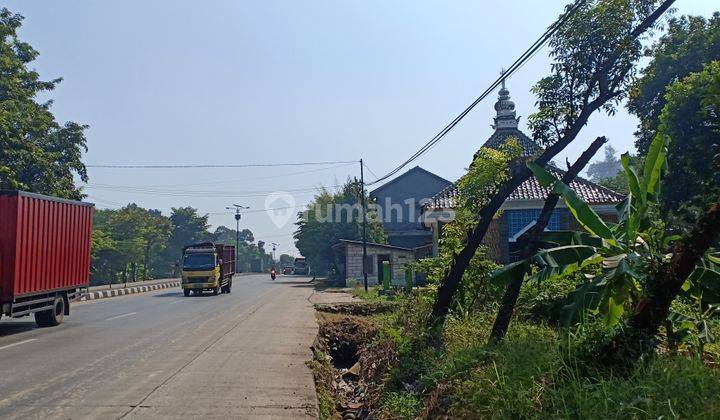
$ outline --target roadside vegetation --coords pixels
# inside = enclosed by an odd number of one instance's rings
[[[169,217],[164,215],[159,210],[145,209],[134,204],[130,204],[117,210],[103,209],[96,210],[94,218],[91,275],[92,284],[107,284],[136,281],[166,277],[175,277],[179,275],[179,265],[183,246],[206,241],[236,245],[236,231],[221,225],[213,231],[209,230],[208,216],[199,214],[197,210],[191,207],[173,208]],[[253,233],[248,228],[239,232],[239,244],[237,266],[242,272],[251,271],[252,264],[263,259],[266,267],[271,265],[271,255],[256,243]],[[289,264],[294,259],[290,256],[282,254],[279,260]]]
[[[339,273],[337,258],[331,246],[338,244],[340,239],[355,240],[362,240],[362,226],[361,187],[358,179],[348,179],[334,191],[323,187],[314,198],[298,216],[297,229],[294,234],[295,245],[301,255],[305,257],[314,274],[321,276],[329,276],[333,278]],[[375,211],[368,211],[367,217],[368,221],[367,241],[377,243],[385,243],[386,239],[382,224]],[[366,202],[371,201],[366,194]]]
[[[427,286],[408,292],[356,291],[355,295],[371,306],[391,300],[391,311],[376,312],[353,309],[321,311],[321,343],[316,352],[326,364],[324,416],[348,418],[711,418],[720,417],[720,346],[716,339],[720,326],[720,59],[720,16],[661,19],[673,2],[597,0],[584,3],[550,42],[553,69],[532,89],[538,98],[538,112],[528,119],[535,140],[547,147],[539,155],[522,160],[512,139],[500,150],[481,149],[458,184],[457,218],[444,228],[438,256],[413,263],[413,269],[426,273]],[[622,154],[619,160],[610,148],[603,163],[591,167],[593,176],[627,195],[618,206],[616,222],[603,220],[567,186],[607,140],[598,137],[559,180],[546,169],[551,159],[577,138],[588,119],[595,112],[615,113],[623,98],[640,120],[637,137],[638,155]],[[544,210],[527,234],[519,260],[501,268],[486,259],[481,240],[508,194],[532,175],[549,190]],[[583,230],[544,232],[548,216],[561,199]],[[355,342],[350,332],[358,328],[374,332]],[[639,60],[645,54],[650,62],[640,69]],[[345,360],[354,352],[352,367]]]

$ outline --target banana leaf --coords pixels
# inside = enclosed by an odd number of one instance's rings
[[[546,231],[541,234],[540,241],[548,243],[553,243],[559,246],[570,245],[587,245],[599,248],[604,246],[602,238],[590,234],[585,232],[571,231]]]
[[[621,154],[621,162],[622,166],[625,171],[629,189],[632,195],[641,201],[644,197],[640,185],[640,181],[637,174],[634,169],[631,165],[630,161],[630,157],[628,153]]]
[[[537,272],[531,275],[528,280],[539,282],[547,281],[562,275],[573,273],[588,265],[602,261],[602,256],[598,255],[594,247],[582,245],[570,245],[544,250],[539,252],[531,258],[532,262],[540,269]]]
[[[543,187],[551,188],[558,194],[562,196],[568,208],[577,220],[586,230],[595,235],[607,240],[614,245],[616,241],[610,229],[591,207],[585,202],[568,186],[556,178],[542,167],[532,162],[528,162],[527,166],[533,173]]]
[[[530,273],[532,269],[530,261],[527,259],[511,263],[494,271],[490,277],[490,281],[494,284],[500,286],[504,286],[514,279],[520,277],[524,278],[526,274]]]
[[[588,311],[597,309],[604,291],[603,279],[599,277],[582,284],[568,296],[568,302],[562,309],[560,322],[562,326],[567,328],[579,322],[582,314]]]
[[[645,194],[657,198],[659,192],[660,180],[663,170],[666,165],[666,159],[667,147],[670,137],[658,135],[652,141],[647,154],[643,167],[643,173],[642,186]]]

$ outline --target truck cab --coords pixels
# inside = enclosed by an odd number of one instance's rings
[[[234,271],[234,248],[223,244],[204,243],[184,247],[182,261],[182,281],[181,286],[185,296],[189,296],[191,291],[197,295],[209,289],[215,295],[222,293],[230,293],[232,282],[232,275]],[[223,261],[223,257],[228,258],[228,249],[231,253],[230,261]]]
[[[293,274],[298,275],[308,275],[309,273],[309,268],[307,264],[307,262],[305,258],[299,257],[301,258],[295,258],[294,262],[293,273]]]

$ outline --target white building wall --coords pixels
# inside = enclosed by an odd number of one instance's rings
[[[391,260],[392,282],[395,285],[405,285],[405,265],[414,261],[414,256],[412,251],[396,249],[391,249],[369,246],[367,248],[367,255],[372,257],[372,269],[368,274],[368,283],[375,286],[378,282],[377,263],[378,259],[378,255],[389,255]],[[362,245],[351,244],[346,247],[346,284],[348,279],[355,279],[358,283],[362,283],[363,279],[362,252]]]

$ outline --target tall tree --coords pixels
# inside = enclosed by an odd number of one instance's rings
[[[611,145],[607,145],[604,151],[605,155],[604,160],[600,160],[589,164],[587,172],[590,179],[596,182],[607,179],[615,178],[622,169],[620,159],[616,156],[617,152]]]
[[[548,147],[534,161],[543,167],[575,139],[592,114],[599,110],[612,114],[620,100],[625,96],[634,72],[634,66],[641,54],[641,38],[675,1],[637,0],[597,0],[583,3],[551,39],[552,74],[539,82],[533,90],[538,97],[539,111],[530,118],[534,137]],[[510,166],[508,180],[498,187],[478,213],[476,226],[468,230],[466,245],[453,260],[438,293],[430,322],[433,329],[443,324],[466,268],[483,240],[491,221],[503,203],[520,184],[530,178],[532,172],[521,162]]]
[[[295,244],[300,253],[307,258],[309,264],[317,274],[325,274],[334,266],[335,260],[332,248],[341,239],[362,240],[362,208],[360,202],[360,185],[358,181],[349,179],[341,189],[334,193],[323,188],[304,213],[299,213],[298,228],[294,234]],[[377,214],[372,208],[368,208],[368,241],[382,243],[386,240],[381,223],[378,219]],[[365,202],[370,202],[367,196]]]
[[[19,189],[66,198],[80,199],[84,196],[74,182],[75,175],[83,181],[88,180],[85,165],[81,162],[82,153],[87,150],[84,131],[88,127],[71,121],[61,126],[50,111],[52,101],[41,103],[36,101],[37,97],[54,89],[61,80],[41,81],[38,73],[27,68],[39,54],[32,47],[19,39],[17,32],[21,26],[23,17],[4,8],[0,12],[0,88],[0,188]]]
[[[236,240],[236,230],[229,228],[225,226],[218,226],[214,232],[210,236],[213,242],[223,243],[228,244],[235,244]],[[252,231],[248,229],[242,229],[239,234],[239,240],[242,244],[243,242],[248,243],[254,242],[254,236]]]
[[[666,103],[666,89],[676,81],[703,69],[704,64],[714,60],[720,60],[720,12],[715,12],[709,20],[699,16],[686,16],[668,19],[666,32],[645,53],[652,61],[642,70],[641,75],[633,84],[629,94],[628,109],[639,118],[640,122],[636,134],[636,147],[641,155],[645,155],[660,125],[660,114]],[[679,148],[682,144],[682,140],[675,141]]]
[[[203,241],[208,239],[209,233],[208,215],[202,216],[198,214],[197,209],[190,207],[181,207],[179,208],[172,208],[169,219],[171,226],[171,233],[168,241],[153,265],[154,271],[161,274],[177,274],[174,268],[180,259],[183,246]]]
[[[689,75],[668,87],[665,96],[666,103],[659,117],[658,135],[666,136],[672,139],[668,153],[668,163],[669,175],[666,179],[661,195],[662,202],[665,210],[672,211],[677,209],[683,204],[698,196],[705,201],[715,195],[720,187],[720,172],[713,162],[713,154],[720,152],[720,60],[708,63],[703,70]]]
[[[663,125],[661,114],[670,100],[674,101],[673,130],[689,131],[693,129],[692,124],[699,122],[698,106],[703,92],[684,92],[694,95],[694,101],[679,101],[679,97],[669,91],[670,86],[694,73],[701,72],[706,65],[715,60],[720,60],[720,12],[716,12],[710,19],[696,16],[685,16],[668,21],[667,32],[646,52],[651,60],[631,89],[628,108],[640,121],[636,137],[636,145],[641,154],[646,153],[650,143]],[[661,202],[665,213],[674,211],[694,197],[706,194],[708,184],[717,183],[717,174],[709,170],[713,138],[707,128],[704,132],[697,131],[693,137],[673,135],[669,148],[669,171]]]
[[[504,338],[510,324],[526,273],[510,270],[511,278],[507,284],[491,331],[490,342],[498,342]],[[534,226],[528,231],[526,240],[521,250],[520,259],[525,260],[540,249],[541,245],[540,235],[545,231],[552,214],[560,198],[560,194],[552,190],[548,195]],[[606,141],[606,137],[598,137],[568,170],[561,179],[564,184],[570,184],[599,149]],[[530,268],[529,261],[524,267]]]
[[[128,269],[132,281],[137,280],[137,267],[140,262],[143,266],[143,277],[147,278],[150,274],[149,268],[160,252],[166,247],[172,229],[170,221],[157,210],[148,210],[140,207],[135,204],[130,204],[118,210],[102,210],[97,212],[94,222],[94,229],[100,229],[113,240],[115,249],[119,252],[110,255],[114,258],[118,258],[117,265],[123,267],[123,276],[127,279]]]

